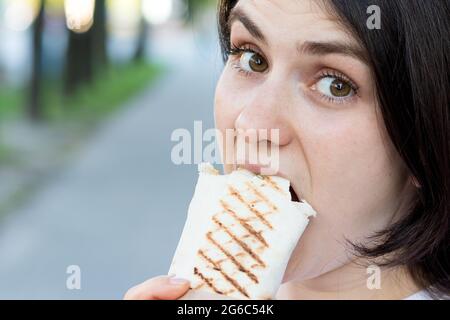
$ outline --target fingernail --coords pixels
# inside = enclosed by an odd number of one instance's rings
[[[170,284],[179,285],[183,285],[189,283],[189,281],[187,279],[174,277],[175,278],[170,278],[169,281]]]

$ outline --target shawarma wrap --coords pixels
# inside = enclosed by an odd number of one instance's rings
[[[199,177],[181,237],[168,273],[191,280],[191,294],[197,291],[213,293],[235,299],[273,299],[280,285],[290,257],[310,218],[316,214],[312,207],[304,201],[293,202],[289,191],[290,181],[276,176],[261,176],[240,168],[227,175],[221,175],[209,164],[200,164],[199,169]]]

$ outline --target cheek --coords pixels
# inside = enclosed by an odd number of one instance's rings
[[[226,111],[227,110],[226,106],[227,100],[225,91],[223,87],[223,80],[219,80],[217,84],[215,92],[214,107],[214,114],[215,124],[216,128],[223,132],[227,125],[230,121],[229,116]]]
[[[350,203],[355,202],[355,195],[360,194],[373,196],[375,192],[388,186],[391,179],[395,179],[395,172],[399,170],[398,159],[386,136],[380,117],[376,113],[373,106],[361,105],[351,110],[341,110],[332,114],[309,114],[308,119],[304,119],[301,131],[297,133],[304,149],[305,156],[308,160],[311,183],[311,196],[318,199],[317,203],[334,202],[333,208],[337,203]]]
[[[235,120],[239,114],[241,105],[239,97],[239,91],[233,83],[229,69],[226,65],[219,79],[216,87],[215,94],[214,111],[216,128],[222,131],[228,128],[234,128],[234,124]]]
[[[241,110],[240,106],[242,105],[239,95],[239,89],[233,83],[229,70],[225,67],[217,84],[215,92],[214,107],[215,126],[220,132],[222,137],[222,141],[219,141],[219,145],[222,157],[222,163],[229,163],[233,161],[224,159],[224,157],[227,153],[226,146],[226,130],[234,128],[236,120]],[[225,173],[229,173],[233,169],[233,165],[224,165],[224,169]]]
[[[385,227],[389,222],[400,198],[405,179],[405,173],[403,164],[384,134],[384,127],[377,124],[375,115],[350,114],[345,117],[352,121],[333,121],[326,123],[310,120],[309,125],[304,127],[302,145],[308,161],[311,184],[310,196],[311,203],[319,213],[313,220],[303,236],[290,265],[290,274],[297,272],[300,277],[312,277],[335,268],[349,260],[345,240],[355,241],[364,239],[368,235]]]
[[[336,235],[341,235],[352,240],[363,237],[374,231],[385,227],[392,216],[399,200],[406,180],[406,171],[403,164],[386,137],[383,126],[379,124],[375,115],[366,115],[352,119],[351,124],[336,125],[334,131],[327,137],[321,136],[316,138],[317,143],[312,146],[311,172],[313,199],[322,215],[317,221],[323,223],[322,227]]]
[[[383,192],[390,191],[391,183],[397,179],[396,175],[399,168],[398,161],[388,142],[384,140],[375,118],[370,121],[353,122],[355,125],[347,125],[339,127],[326,137],[322,136],[316,139],[317,143],[313,146],[312,175],[316,183],[317,189],[327,193],[327,197],[331,196],[334,201],[339,201],[343,203],[355,202],[355,195],[361,195],[363,199],[370,199]],[[340,199],[335,199],[334,194],[338,194]]]

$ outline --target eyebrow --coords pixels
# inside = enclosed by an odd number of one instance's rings
[[[357,45],[352,44],[338,41],[322,42],[306,41],[297,46],[299,53],[314,55],[319,55],[319,56],[331,54],[337,54],[351,56],[367,64],[368,64],[369,60],[367,56],[365,51]]]
[[[265,43],[267,43],[266,39],[261,30],[240,8],[239,8],[234,7],[230,13],[227,24],[228,24],[228,29],[231,30],[231,27],[234,22],[237,21],[241,22],[251,35],[257,39]]]
[[[351,56],[361,61],[366,64],[368,64],[369,60],[365,51],[359,46],[355,44],[348,43],[337,41],[324,42],[306,41],[297,45],[297,49],[300,54],[318,55],[321,56],[332,54],[337,54]],[[263,33],[256,23],[248,17],[242,9],[236,7],[231,10],[227,23],[230,31],[233,22],[237,21],[241,22],[251,35],[257,39],[267,44],[267,41]]]

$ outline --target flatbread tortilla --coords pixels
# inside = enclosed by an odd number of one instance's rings
[[[309,217],[317,214],[307,202],[293,202],[289,191],[290,181],[276,176],[259,176],[241,168],[227,175],[221,175],[209,164],[200,164],[199,169],[199,177],[181,237],[168,273],[191,280],[191,292],[199,291],[222,295],[234,299],[273,299],[281,283],[289,259],[299,239],[309,222]]]

